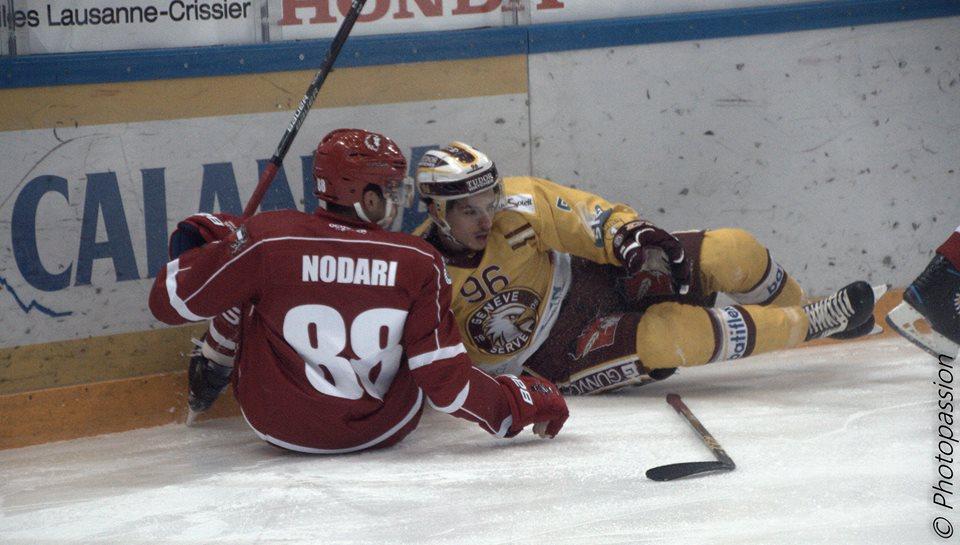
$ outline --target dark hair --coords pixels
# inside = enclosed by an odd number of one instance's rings
[[[356,211],[354,207],[350,205],[342,205],[332,202],[326,202],[326,211],[339,215],[345,215],[349,217],[356,217]],[[380,198],[385,198],[381,187],[371,183],[364,187],[361,196],[368,191],[374,191]]]

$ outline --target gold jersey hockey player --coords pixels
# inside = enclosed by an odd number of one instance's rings
[[[739,228],[669,234],[639,217],[634,208],[536,177],[500,177],[494,164],[482,152],[456,141],[445,148],[428,151],[419,162],[416,181],[431,218],[415,231],[443,253],[454,286],[452,308],[464,343],[474,364],[492,374],[526,372],[553,380],[567,393],[593,393],[664,378],[680,367],[741,358],[827,336],[850,338],[872,331],[875,293],[866,282],[855,282],[820,302],[801,306],[802,288],[752,235]],[[719,292],[729,295],[738,304],[712,308]]]

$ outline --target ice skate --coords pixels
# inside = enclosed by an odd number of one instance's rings
[[[882,296],[885,287],[873,288],[865,281],[857,281],[846,286],[832,295],[814,303],[808,304],[802,307],[809,320],[806,341],[828,337],[843,339],[855,338],[870,333],[874,327],[872,315],[878,291]]]
[[[877,324],[872,313],[866,321],[859,326],[830,335],[830,338],[841,340],[851,339],[871,335],[877,335],[883,332],[883,328]],[[885,284],[881,285],[872,286],[874,297],[874,305],[886,292],[889,286]]]
[[[901,335],[934,356],[945,355],[952,357],[956,356],[960,347],[960,272],[944,256],[936,255],[926,268],[904,292],[903,301],[887,315],[886,322]]]
[[[192,351],[188,375],[189,381],[188,412],[186,425],[192,426],[199,414],[207,411],[229,383],[233,367],[222,365],[211,360],[204,356],[200,347]]]

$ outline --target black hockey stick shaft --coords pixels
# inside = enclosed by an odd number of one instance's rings
[[[729,456],[723,449],[718,442],[701,423],[683,401],[678,394],[667,394],[666,400],[676,411],[684,417],[691,426],[700,436],[705,445],[710,449],[717,459],[720,462],[731,469],[735,468],[735,464]]]
[[[267,190],[272,183],[284,159],[300,129],[321,88],[324,83],[365,4],[367,0],[353,0],[351,7],[331,43],[330,47],[318,72],[301,100],[292,120],[285,131],[275,153],[262,173],[255,189],[243,212],[243,218],[247,218],[253,215],[259,206]]]

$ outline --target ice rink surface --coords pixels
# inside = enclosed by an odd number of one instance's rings
[[[194,428],[175,425],[0,452],[0,543],[229,543],[604,544],[625,543],[716,544],[908,544],[957,542],[960,538],[941,539],[932,530],[938,516],[960,525],[960,494],[947,497],[954,511],[934,505],[931,487],[937,484],[937,359],[896,338],[788,351],[682,371],[666,381],[613,394],[569,399],[572,416],[558,439],[538,440],[528,431],[515,440],[497,440],[470,424],[431,411],[412,435],[393,449],[338,457],[307,456],[281,451],[259,441],[240,419],[209,420]],[[663,401],[666,393],[677,392],[739,465],[735,472],[664,483],[644,478],[646,468],[673,462],[707,460],[712,457],[686,422]]]

